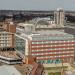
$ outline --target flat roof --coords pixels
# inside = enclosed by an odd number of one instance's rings
[[[74,36],[71,34],[67,33],[63,31],[51,30],[40,30],[42,31],[38,31],[30,32],[30,34],[28,33],[23,33],[24,36],[24,34],[29,35],[33,35],[31,36],[38,35],[67,35]]]
[[[4,65],[0,66],[0,75],[23,75],[13,66],[7,65]]]
[[[19,23],[18,26],[23,26],[21,27],[27,26],[31,26],[29,25],[33,26],[33,24],[31,23]]]
[[[38,40],[40,38],[45,39],[42,37],[47,37],[48,38],[49,36],[49,40],[66,40],[70,38],[70,39],[73,38],[73,35],[65,32],[63,31],[51,30],[42,30],[40,31],[36,31],[27,33],[25,32],[21,33],[23,32],[20,33],[22,34],[18,35],[24,39],[27,39],[31,37],[34,38],[32,37],[36,38],[36,36]],[[67,36],[69,38],[66,38]],[[55,38],[58,37],[60,38]],[[64,36],[65,38],[63,38]],[[29,33],[30,33],[30,34],[29,35]]]
[[[69,28],[75,29],[75,26],[65,26]]]
[[[65,34],[63,35],[67,34],[67,33],[55,30],[44,30],[42,31],[36,31],[37,33],[42,34]]]
[[[29,75],[31,72],[33,68],[33,66],[28,64],[21,64],[19,65],[15,65],[15,68],[23,75]],[[17,73],[16,75],[18,75]]]
[[[17,54],[17,52],[15,51],[0,51],[0,58],[13,59],[21,59]]]

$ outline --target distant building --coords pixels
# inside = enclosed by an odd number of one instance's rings
[[[6,19],[4,23],[3,24],[3,28],[8,32],[12,33],[16,33],[16,24],[11,20],[13,19]]]
[[[58,27],[63,27],[64,25],[65,20],[64,22],[65,18],[64,10],[60,8],[58,8],[57,11],[54,12],[54,19],[55,23],[57,26]]]
[[[52,17],[51,19],[50,17],[46,18],[36,18],[32,20],[32,21],[35,26],[35,30],[42,30],[40,29],[45,30],[57,30],[64,31],[65,17],[65,13],[63,9],[59,8],[55,11],[54,12],[54,18]]]
[[[25,32],[30,32],[35,30],[35,25],[33,24],[24,23],[20,23],[18,24],[16,29],[20,30],[21,32],[23,30]]]

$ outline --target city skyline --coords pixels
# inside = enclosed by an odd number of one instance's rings
[[[58,8],[63,8],[65,10],[71,10],[75,11],[74,6],[75,8],[75,0],[12,0],[14,1],[10,0],[9,0],[5,2],[5,0],[0,0],[0,10],[56,10]]]

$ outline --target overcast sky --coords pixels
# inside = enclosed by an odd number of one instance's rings
[[[9,9],[14,10],[12,9],[19,10],[54,10],[58,8],[62,8],[66,10],[74,10],[75,12],[75,0],[0,0],[0,9]]]

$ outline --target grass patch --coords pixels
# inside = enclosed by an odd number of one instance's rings
[[[47,74],[50,75],[61,75],[61,72],[54,72],[56,73],[51,72]]]

